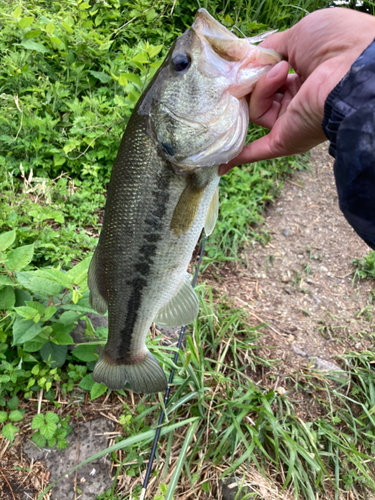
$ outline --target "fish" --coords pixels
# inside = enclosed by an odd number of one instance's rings
[[[163,369],[145,345],[146,336],[153,321],[159,326],[176,327],[192,323],[198,314],[198,299],[192,287],[187,269],[194,249],[203,229],[208,236],[213,230],[218,214],[218,166],[234,158],[243,149],[249,118],[246,98],[260,77],[283,58],[277,52],[256,46],[251,42],[262,40],[261,36],[254,39],[239,38],[218,22],[204,9],[198,9],[193,25],[175,41],[163,63],[141,96],[127,124],[111,174],[102,229],[88,272],[91,307],[100,314],[108,313],[108,339],[94,368],[93,379],[113,390],[123,389],[127,383],[133,392],[151,394],[167,390],[167,380]]]

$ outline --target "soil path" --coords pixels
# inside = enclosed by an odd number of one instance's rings
[[[319,357],[316,364],[320,369],[329,369],[335,355],[339,355],[348,350],[360,350],[368,348],[370,344],[369,335],[373,326],[371,280],[361,280],[353,283],[354,268],[351,260],[363,257],[369,249],[348,224],[339,209],[333,173],[333,162],[327,151],[327,145],[312,150],[309,170],[297,172],[286,181],[282,193],[265,214],[267,227],[271,235],[270,242],[264,247],[257,243],[247,252],[248,268],[243,267],[222,281],[220,288],[234,299],[237,306],[246,308],[255,321],[269,324],[264,329],[264,345],[278,347],[268,351],[268,357],[276,357],[282,360],[286,372],[294,371],[302,365],[311,365],[311,358]]]

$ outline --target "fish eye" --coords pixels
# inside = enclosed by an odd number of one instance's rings
[[[189,68],[191,64],[191,58],[189,54],[183,53],[179,53],[175,55],[174,55],[171,61],[172,68],[177,72],[181,72]]]

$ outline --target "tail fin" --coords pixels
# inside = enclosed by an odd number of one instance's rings
[[[157,360],[148,351],[144,360],[140,362],[132,364],[126,364],[118,365],[109,363],[105,358],[103,350],[94,368],[93,376],[94,382],[103,383],[110,389],[119,390],[124,388],[127,381],[129,383],[131,390],[137,393],[141,393],[150,394],[165,391],[167,388],[167,380],[165,375]]]

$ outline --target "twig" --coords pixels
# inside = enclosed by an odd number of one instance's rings
[[[23,106],[22,104],[22,109],[19,108],[18,101],[18,96],[17,94],[14,98],[15,102],[17,108],[21,114],[21,117],[20,126],[15,138],[14,137],[14,141],[16,141],[20,132],[22,128],[23,120]]]
[[[38,403],[37,413],[38,415],[41,411],[41,407],[43,395],[43,389],[41,389],[39,394]]]
[[[0,470],[0,471],[2,475],[3,476],[5,481],[7,484],[13,499],[13,500],[17,500],[16,499],[15,497],[12,489],[11,486],[6,477],[2,471],[1,467]]]
[[[79,420],[77,420],[77,449],[76,460],[76,464],[77,466],[79,462],[79,458],[80,452],[79,454],[80,442],[79,422]],[[74,500],[77,500],[77,478],[78,470],[77,468],[75,472],[74,483]]]

